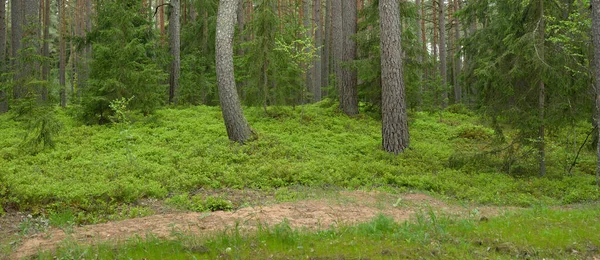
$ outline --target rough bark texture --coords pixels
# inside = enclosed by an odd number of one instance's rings
[[[407,119],[405,101],[405,93],[403,76],[401,40],[400,17],[398,0],[380,0],[379,3],[381,37],[380,35],[382,97],[382,135],[383,149],[388,152],[398,154],[404,151],[409,145],[409,136]]]
[[[596,122],[600,122],[600,0],[592,0],[592,25],[593,51],[593,63],[594,67],[593,71],[594,75],[595,96],[596,108]],[[597,153],[596,180],[596,184],[600,187],[600,140],[597,144]],[[600,131],[597,131],[599,136],[600,139]]]
[[[322,59],[320,59],[323,55],[322,33],[321,10],[321,0],[315,0],[313,8],[313,17],[315,28],[315,45],[317,48],[316,57],[313,63],[313,79],[312,88],[313,100],[317,102],[321,100],[321,94],[322,70],[321,65]]]
[[[7,59],[6,54],[7,54],[6,47],[6,5],[3,1],[0,5],[0,73],[4,73],[6,69],[6,63]],[[8,111],[8,102],[6,92],[0,89],[0,114],[4,113]]]
[[[220,0],[218,10],[216,40],[216,67],[219,95],[222,112],[229,139],[236,142],[243,143],[250,137],[250,129],[247,121],[243,114],[235,84],[233,60],[233,41],[235,26],[236,9],[238,5],[238,0]]]
[[[177,93],[179,88],[180,66],[181,61],[180,58],[180,15],[181,17],[180,8],[180,0],[171,0],[171,12],[169,18],[169,43],[170,51],[172,58],[170,72],[170,77],[169,84],[170,82],[169,93],[169,104],[177,103]]]
[[[338,95],[342,96],[342,68],[341,64],[343,55],[344,45],[342,26],[342,0],[331,0],[331,23],[332,37],[331,46],[333,54],[333,68],[335,76],[335,84]]]
[[[345,114],[350,115],[355,115],[359,113],[358,108],[357,76],[356,70],[346,66],[356,58],[357,50],[356,42],[351,38],[357,31],[357,4],[355,0],[346,1],[344,0],[342,6],[343,12],[342,19],[343,23],[342,27],[343,31],[343,61],[346,67],[342,69],[342,91],[340,94],[340,105]]]
[[[444,5],[444,0],[439,0],[439,16],[438,14],[439,22],[439,46],[440,68],[440,73],[442,81],[442,103],[441,101],[442,108],[446,108],[448,105],[447,77],[447,69],[446,52],[447,48],[446,43],[446,33]]]
[[[65,40],[66,34],[66,25],[64,0],[57,0],[59,15],[59,19],[60,23],[59,28],[60,32],[59,33],[59,74],[60,96],[60,101],[61,107],[66,107],[67,102],[66,97],[66,38]]]
[[[437,62],[438,52],[438,40],[437,42],[438,36],[438,32],[437,27],[438,29],[437,22],[437,2],[434,0],[432,0],[432,22],[433,27],[432,29],[433,33],[432,42],[433,55],[433,59],[434,69],[435,67]]]

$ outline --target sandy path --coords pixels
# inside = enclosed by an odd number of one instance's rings
[[[432,210],[442,213],[454,215],[468,216],[474,208],[451,205],[424,194],[414,194],[392,195],[374,192],[353,191],[340,193],[340,198],[302,201],[244,208],[233,212],[189,213],[163,214],[146,217],[73,228],[67,235],[62,229],[52,228],[46,232],[24,239],[18,248],[11,254],[10,259],[18,259],[34,255],[40,251],[53,250],[63,241],[67,239],[81,243],[89,243],[124,240],[138,235],[143,236],[150,234],[160,238],[173,238],[173,231],[201,234],[224,229],[238,224],[240,229],[253,229],[259,222],[271,225],[280,223],[286,219],[292,228],[326,228],[340,224],[349,224],[369,221],[380,213],[393,218],[399,222],[407,221],[418,212]],[[492,216],[511,209],[495,207],[478,207],[477,211],[482,216]]]

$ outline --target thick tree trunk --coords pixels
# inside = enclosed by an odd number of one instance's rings
[[[321,93],[322,71],[321,64],[322,60],[321,58],[323,55],[322,32],[321,11],[321,0],[315,0],[313,8],[313,17],[315,28],[315,45],[317,49],[315,58],[313,62],[313,79],[312,88],[313,100],[316,102],[321,101]]]
[[[180,15],[181,17],[180,8],[180,0],[171,0],[171,12],[169,18],[169,45],[172,58],[170,69],[169,92],[169,104],[176,104],[179,88],[180,66]]]
[[[600,0],[592,0],[592,34],[594,49],[593,63],[594,83],[595,88],[596,118],[596,122],[600,124]],[[596,153],[597,157],[596,176],[596,184],[600,187],[600,141],[597,141],[597,149]],[[597,131],[599,140],[600,140],[600,135],[600,131]]]
[[[398,154],[404,151],[409,145],[410,140],[409,136],[405,102],[405,93],[403,76],[400,21],[399,7],[398,0],[380,0],[379,3],[381,40],[381,70],[382,92],[382,141],[384,150],[391,153]]]
[[[343,31],[343,42],[344,40],[343,49],[343,62],[348,66],[350,62],[354,61],[356,59],[357,49],[356,42],[351,38],[357,31],[357,4],[355,0],[347,1],[343,0],[343,12],[342,19],[343,23],[342,27]],[[342,91],[340,94],[340,105],[345,114],[350,115],[355,115],[359,113],[358,108],[357,77],[357,73],[355,69],[348,67],[342,68]]]
[[[331,46],[333,54],[333,69],[335,77],[335,86],[339,96],[341,96],[343,91],[342,86],[342,66],[341,66],[343,55],[344,47],[344,41],[342,27],[342,0],[331,0],[331,23],[332,37]]]
[[[59,74],[60,96],[60,101],[61,107],[66,107],[67,102],[66,97],[66,36],[66,32],[65,5],[64,0],[57,0],[58,5],[59,17],[59,49]]]
[[[229,139],[239,143],[244,143],[250,136],[251,132],[247,121],[243,114],[235,84],[233,60],[233,41],[235,26],[236,9],[238,5],[238,0],[220,0],[219,3],[217,22],[216,43],[216,68],[219,94],[221,107],[225,124]]]
[[[1,5],[0,3],[0,73],[6,72],[7,56],[6,58],[7,53],[6,46],[6,32],[7,34],[6,25],[6,5],[3,0]],[[0,114],[4,113],[8,111],[8,98],[4,90],[0,90]]]
[[[442,100],[441,104],[442,108],[446,108],[448,105],[447,77],[447,69],[446,52],[447,48],[446,43],[446,37],[445,14],[445,10],[444,0],[439,0],[439,16],[438,14],[439,22],[439,45],[440,67],[440,73],[442,81]]]

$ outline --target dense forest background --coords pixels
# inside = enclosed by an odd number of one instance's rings
[[[261,107],[267,116],[271,106],[298,106],[315,102],[339,102],[340,110],[351,117],[362,112],[383,119],[385,136],[388,106],[393,103],[403,116],[395,119],[402,130],[394,149],[384,138],[384,149],[397,154],[409,145],[405,110],[436,113],[444,110],[474,111],[490,122],[500,140],[504,129],[516,130],[518,134],[510,142],[536,148],[540,175],[546,175],[545,138],[549,133],[589,122],[589,130],[596,128],[592,65],[592,14],[589,1],[518,1],[508,0],[392,1],[362,0],[352,1],[330,0],[238,0],[234,6],[233,66],[237,93],[242,105]],[[59,126],[54,118],[55,107],[60,106],[67,109],[71,115],[87,124],[108,124],[129,120],[127,114],[138,113],[147,116],[163,106],[219,105],[218,72],[215,61],[220,59],[218,39],[219,0],[41,0],[5,1],[0,10],[0,58],[2,76],[0,80],[0,113],[11,111],[32,130],[31,145],[51,148]],[[400,84],[385,88],[392,70],[401,72]],[[389,37],[389,24],[399,24],[399,30]],[[389,89],[402,89],[390,99]],[[390,45],[384,39],[402,38]],[[398,59],[400,67],[387,71]],[[389,14],[380,10],[399,9]],[[579,133],[572,132],[572,143]]]

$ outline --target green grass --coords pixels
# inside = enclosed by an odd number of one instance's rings
[[[119,245],[108,243],[92,246],[85,246],[67,242],[55,252],[47,252],[40,255],[38,259],[60,259],[83,258],[114,259],[214,259],[218,258],[239,259],[264,259],[272,256],[276,259],[339,259],[343,258],[360,259],[406,259],[429,258],[454,259],[513,259],[517,258],[584,259],[600,255],[600,224],[594,221],[600,213],[600,206],[597,204],[569,210],[555,210],[547,208],[537,208],[516,212],[482,221],[470,219],[457,219],[426,212],[419,215],[412,221],[399,224],[384,216],[379,216],[369,222],[353,226],[345,226],[314,231],[291,229],[286,222],[270,227],[262,226],[255,232],[243,232],[235,228],[214,235],[192,236],[174,231],[175,241],[162,240],[153,237],[143,238],[137,237]]]
[[[219,108],[201,106],[182,109],[163,109],[149,117],[136,117],[131,125],[84,126],[78,123],[65,112],[58,110],[57,116],[64,127],[55,139],[56,147],[34,154],[21,146],[26,130],[8,114],[0,117],[0,202],[4,207],[44,215],[70,209],[77,223],[89,223],[112,219],[114,215],[148,215],[147,209],[123,213],[123,204],[133,204],[142,198],[172,199],[178,195],[193,202],[191,194],[198,189],[243,188],[271,191],[292,186],[358,188],[392,191],[421,190],[460,200],[492,205],[555,205],[597,200],[600,196],[592,175],[594,154],[585,149],[572,177],[563,173],[566,159],[572,156],[569,145],[561,143],[563,139],[560,130],[548,138],[548,177],[536,178],[535,155],[522,156],[514,163],[511,175],[500,172],[507,153],[489,153],[504,144],[494,146],[494,132],[474,116],[445,112],[441,115],[418,112],[410,113],[411,148],[399,157],[381,151],[380,122],[365,115],[350,119],[325,102],[294,109],[288,107],[270,108],[270,116],[265,116],[260,108],[246,108],[245,113],[259,138],[242,146],[228,141]],[[586,136],[582,129],[576,136],[580,143]],[[198,209],[208,209],[200,202]],[[528,151],[526,146],[519,151]]]

